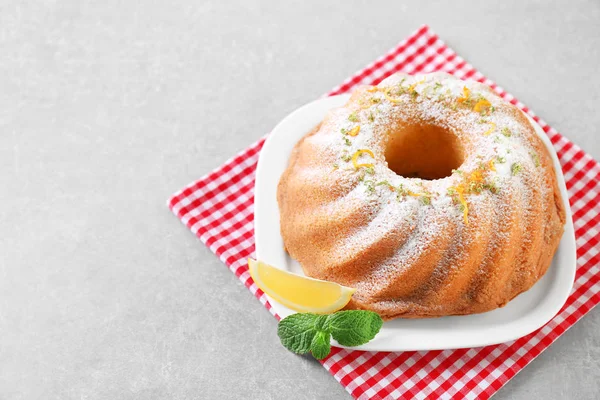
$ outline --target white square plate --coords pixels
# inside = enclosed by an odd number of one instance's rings
[[[551,265],[544,277],[529,290],[508,303],[505,307],[481,314],[425,319],[398,319],[385,322],[379,334],[370,342],[354,349],[374,351],[397,351],[451,349],[483,346],[510,341],[526,335],[546,324],[563,306],[572,288],[576,266],[576,250],[573,226],[563,174],[556,154],[548,138],[538,125],[531,120],[552,156],[566,211],[567,220],[563,236]],[[276,193],[279,180],[287,165],[289,156],[295,144],[323,119],[328,110],[344,105],[350,95],[341,95],[321,99],[299,108],[280,122],[268,137],[260,154],[256,175],[255,192],[255,237],[257,258],[279,268],[303,275],[302,267],[285,252],[280,232],[279,215]],[[274,309],[282,318],[295,312],[268,298]]]

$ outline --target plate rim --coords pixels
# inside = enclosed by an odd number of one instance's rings
[[[566,220],[563,234],[556,253],[561,249],[567,253],[568,265],[561,264],[561,268],[570,273],[565,278],[559,298],[552,302],[551,306],[547,305],[552,299],[548,300],[548,296],[544,296],[545,300],[531,311],[535,319],[521,321],[518,325],[521,329],[509,331],[505,329],[492,335],[485,335],[478,340],[470,342],[461,338],[447,339],[448,345],[413,345],[383,346],[377,345],[377,337],[372,341],[364,345],[350,348],[356,350],[379,351],[426,351],[478,347],[508,342],[527,335],[543,326],[555,317],[567,300],[573,287],[576,269],[576,246],[572,216],[565,180],[557,154],[550,140],[539,125],[527,114],[521,111],[527,117],[548,150],[552,159],[562,200],[565,207]],[[280,121],[267,137],[260,152],[256,170],[254,209],[255,250],[257,259],[263,259],[266,243],[265,235],[272,235],[276,230],[278,242],[282,243],[279,227],[279,209],[274,210],[277,215],[277,229],[263,229],[264,210],[261,206],[267,190],[263,190],[265,177],[274,175],[269,169],[270,160],[275,157],[285,157],[286,163],[289,158],[289,153],[278,151],[278,141],[283,140],[288,147],[292,147],[321,120],[329,110],[343,105],[350,97],[350,93],[334,96],[324,97],[306,104],[293,111]],[[265,294],[276,313],[282,317],[296,313],[275,301],[269,296]],[[285,139],[284,135],[289,135],[290,129],[296,129],[297,139]],[[314,115],[322,114],[319,120],[311,126],[306,124],[306,120],[315,120]],[[457,319],[487,314],[486,313],[463,316],[440,317]],[[276,179],[278,183],[283,170],[277,172]],[[332,340],[332,346],[344,347]],[[305,128],[301,134],[299,130],[304,122]],[[513,324],[520,319],[516,319],[509,322]],[[536,311],[543,305],[542,311]],[[281,251],[285,253],[282,246]]]

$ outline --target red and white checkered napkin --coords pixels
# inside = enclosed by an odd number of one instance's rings
[[[505,99],[523,110],[536,120],[548,135],[558,153],[565,177],[572,209],[577,245],[577,272],[573,290],[566,304],[552,320],[539,330],[512,342],[480,348],[440,351],[412,352],[366,352],[335,348],[322,365],[354,396],[360,399],[403,398],[489,398],[600,301],[600,165],[587,154],[538,118],[526,107],[482,75],[450,49],[427,26],[423,26],[392,50],[330,92],[329,95],[341,94],[360,84],[376,84],[394,72],[421,73],[445,71],[461,78],[476,80],[490,86]],[[262,291],[255,286],[249,275],[246,260],[253,255],[255,247],[253,232],[253,194],[255,170],[264,138],[237,155],[222,166],[175,194],[169,201],[169,207],[239,278],[271,312],[275,314]]]

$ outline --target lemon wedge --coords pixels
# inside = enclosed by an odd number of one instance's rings
[[[340,285],[336,283],[297,275],[274,267],[253,259],[248,259],[249,271],[251,276],[258,287],[276,301],[289,308],[299,312],[307,312],[321,314],[332,313],[341,309],[349,302],[356,289]]]

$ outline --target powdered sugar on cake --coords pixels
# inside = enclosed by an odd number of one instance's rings
[[[539,270],[531,265],[538,261],[528,248],[541,250],[553,246],[557,230],[556,225],[536,227],[535,236],[528,233],[534,224],[543,225],[543,213],[549,213],[557,220],[553,194],[555,189],[548,174],[551,163],[526,115],[500,98],[488,87],[476,82],[463,81],[447,74],[409,75],[395,74],[374,87],[359,87],[345,106],[331,111],[316,130],[305,138],[301,146],[306,158],[292,156],[290,178],[283,178],[287,195],[305,198],[296,204],[301,207],[281,213],[287,225],[282,225],[282,233],[298,231],[297,242],[285,242],[289,252],[301,262],[308,275],[357,287],[356,307],[371,307],[387,317],[405,315],[445,315],[478,312],[501,305],[538,279]],[[445,176],[432,178],[395,172],[386,158],[393,136],[404,134],[403,128],[421,125],[452,134],[462,148],[462,162]]]
[[[336,171],[354,177],[360,173],[362,178],[356,185],[353,179],[342,180],[349,185],[355,185],[344,201],[355,199],[376,203],[374,218],[369,224],[340,243],[337,252],[343,255],[387,234],[397,222],[411,220],[416,233],[405,242],[397,254],[379,267],[368,281],[362,281],[362,285],[383,285],[407,264],[418,256],[444,228],[442,215],[462,224],[463,213],[460,206],[448,193],[452,186],[456,184],[456,173],[447,178],[430,181],[399,176],[389,169],[382,155],[380,134],[397,115],[402,106],[406,111],[406,104],[399,106],[389,101],[381,91],[373,91],[370,107],[357,110],[345,108],[336,110],[325,120],[333,134],[319,138],[328,140],[327,147],[337,156]],[[488,171],[498,193],[487,190],[466,196],[472,217],[478,213],[480,207],[487,207],[501,193],[515,192],[525,197],[531,193],[523,188],[523,174],[528,174],[529,179],[537,179],[538,188],[548,190],[540,176],[535,174],[535,157],[527,141],[523,139],[522,124],[515,120],[514,115],[501,108],[503,103],[489,88],[475,82],[467,82],[442,74],[433,74],[425,77],[395,75],[381,82],[378,88],[394,88],[401,84],[405,87],[414,87],[416,101],[411,104],[420,117],[442,127],[450,129],[477,142],[477,153],[467,157],[459,169],[460,173],[468,174],[483,163],[493,159],[495,171]],[[483,115],[477,112],[453,109],[447,105],[464,96],[466,86],[472,98],[482,98],[488,101],[494,111]],[[348,157],[362,149],[370,149],[379,162],[373,162],[372,173],[357,171]],[[426,205],[418,196],[400,195],[381,182],[386,182],[395,187],[401,186],[412,192],[421,192],[425,189],[431,196]],[[357,126],[361,127],[356,137],[347,135]],[[497,215],[494,221],[506,221],[506,216]],[[503,212],[501,207],[494,207],[496,214]],[[523,203],[528,203],[530,199],[525,198]]]

